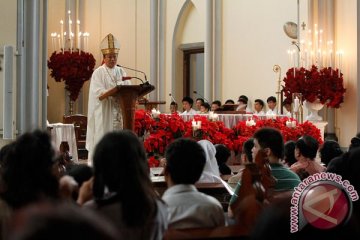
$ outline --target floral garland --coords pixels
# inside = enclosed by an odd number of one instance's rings
[[[70,92],[70,100],[75,101],[78,97],[79,93],[85,81],[90,79],[94,69],[95,63],[95,59],[91,53],[83,52],[74,52],[67,51],[63,52],[54,52],[51,56],[48,62],[48,67],[51,71],[50,76],[54,78],[56,82],[65,81],[65,89]]]
[[[292,68],[288,70],[284,79],[285,85],[283,87],[283,91],[285,96],[288,101],[292,101],[292,93],[302,93],[302,100],[306,100],[309,102],[313,102],[319,99],[321,103],[333,108],[339,108],[341,103],[344,101],[344,94],[346,90],[343,85],[343,74],[339,73],[339,69],[334,70],[330,67],[324,68],[319,71],[317,67],[313,65],[310,70],[303,68],[298,68],[296,69]]]
[[[135,131],[139,136],[144,137],[144,146],[149,158],[149,164],[153,167],[159,165],[159,160],[157,157],[163,155],[168,144],[178,138],[182,137],[191,138],[197,141],[205,138],[214,144],[223,144],[231,150],[241,152],[242,146],[245,141],[252,137],[257,130],[264,127],[270,127],[278,129],[281,133],[285,141],[291,140],[295,141],[302,136],[307,135],[314,137],[321,145],[322,141],[320,130],[310,122],[306,122],[301,124],[290,118],[284,118],[268,119],[262,120],[255,116],[253,118],[255,121],[255,125],[250,126],[244,121],[240,121],[233,129],[225,128],[223,121],[211,121],[205,116],[197,115],[193,116],[195,121],[201,121],[201,128],[193,131],[192,120],[184,121],[177,113],[171,114],[160,114],[158,118],[152,118],[151,113],[144,110],[137,110],[135,113]],[[286,123],[290,120],[296,122],[296,127],[288,127]]]

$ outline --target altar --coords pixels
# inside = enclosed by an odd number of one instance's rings
[[[217,114],[218,118],[218,120],[223,122],[225,126],[226,127],[231,129],[236,126],[239,121],[245,121],[250,119],[255,115],[251,114]],[[180,115],[183,120],[186,121],[192,120],[196,115]],[[261,116],[257,116],[258,119],[262,120],[266,119],[270,117],[274,117],[276,116],[271,116],[263,115]],[[289,116],[283,115],[278,115],[275,117],[283,118]],[[199,116],[208,116],[208,114],[199,114]]]
[[[56,151],[59,151],[59,149],[61,142],[68,142],[69,146],[69,152],[72,157],[72,159],[76,164],[78,161],[78,157],[75,132],[74,124],[53,123],[55,124],[49,124],[48,127],[50,130],[52,143],[54,144]]]

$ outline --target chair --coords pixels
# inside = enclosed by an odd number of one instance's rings
[[[85,147],[86,143],[87,120],[87,116],[80,114],[75,114],[73,115],[63,116],[63,123],[70,124],[74,124],[76,140],[78,154],[78,158],[81,159],[87,159],[88,157],[88,152]]]

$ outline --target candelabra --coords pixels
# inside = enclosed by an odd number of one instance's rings
[[[68,22],[67,31],[64,31],[64,22],[62,18],[60,21],[60,33],[54,32],[50,34],[51,40],[52,50],[55,51],[59,50],[63,53],[68,50],[71,54],[74,51],[85,51],[85,52],[89,50],[89,38],[90,34],[87,32],[82,33],[80,29],[80,20],[77,20],[76,23],[75,32],[73,32],[73,23],[71,17],[71,12],[69,9],[68,14]]]

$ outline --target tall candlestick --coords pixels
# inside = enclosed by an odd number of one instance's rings
[[[71,39],[71,18],[70,14],[71,16],[71,12],[69,9],[68,14],[68,25],[69,39]]]
[[[80,30],[80,22],[81,21],[77,20],[76,30],[77,48],[79,51],[80,53],[80,33],[81,35]]]
[[[63,20],[60,21],[61,29],[61,37],[60,35],[61,39],[61,44],[62,52],[64,52],[64,29],[63,22],[64,24]]]
[[[61,52],[61,39],[60,34],[57,35],[58,41],[58,47]]]

